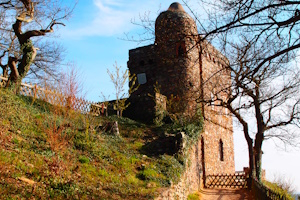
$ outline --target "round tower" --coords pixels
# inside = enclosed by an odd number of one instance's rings
[[[167,11],[161,13],[157,18],[155,24],[155,39],[156,51],[158,60],[157,69],[158,73],[157,78],[158,83],[161,87],[161,93],[169,98],[172,95],[176,96],[182,107],[181,111],[185,112],[196,107],[195,99],[198,97],[200,89],[200,70],[198,40],[198,34],[195,21],[184,11],[184,9],[180,3],[172,3]]]

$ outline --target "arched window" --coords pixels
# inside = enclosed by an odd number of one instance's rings
[[[220,161],[224,161],[224,154],[223,143],[221,139],[220,138],[219,145],[219,149]]]

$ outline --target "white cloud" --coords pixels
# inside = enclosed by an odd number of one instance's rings
[[[80,39],[84,37],[95,36],[104,36],[121,35],[125,32],[129,32],[133,29],[138,27],[130,23],[133,18],[138,19],[140,14],[150,11],[154,20],[157,13],[158,9],[166,10],[170,4],[174,2],[174,0],[163,0],[165,1],[157,0],[146,1],[134,0],[92,0],[94,10],[84,16],[80,22],[75,24],[70,24],[62,30],[62,37],[65,38]],[[85,1],[84,4],[89,4],[90,1]],[[190,0],[189,3],[197,1]],[[82,15],[87,14],[85,13],[79,13]],[[77,13],[75,8],[75,14],[79,14]],[[188,11],[187,7],[186,9],[187,13]]]
[[[93,18],[87,21],[83,21],[76,26],[78,27],[72,27],[72,25],[67,28],[63,30],[65,32],[61,35],[64,37],[81,38],[87,36],[106,36],[119,35],[129,31],[136,27],[130,23],[131,19],[132,19],[140,15],[138,14],[150,10],[156,10],[160,3],[155,1],[150,2],[132,1],[129,2],[124,0],[93,0],[93,4],[97,9],[97,11]]]
[[[115,13],[115,11],[120,10],[121,10],[125,9],[124,13],[125,11],[126,13],[126,3],[121,0],[115,1],[117,0],[93,0],[94,5],[98,8],[100,12],[106,14],[110,15]],[[128,6],[128,3],[127,4]]]

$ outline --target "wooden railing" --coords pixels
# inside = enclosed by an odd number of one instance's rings
[[[43,100],[49,103],[54,105],[61,106],[80,112],[84,114],[90,113],[88,114],[99,115],[104,114],[104,112],[106,108],[104,104],[102,103],[97,103],[85,100],[86,99],[81,98],[77,98],[74,96],[67,96],[57,91],[55,91],[48,89],[42,88],[36,85],[37,84],[33,85],[25,82],[26,83],[21,83],[20,94],[26,96],[31,96],[31,97]],[[7,78],[0,76],[0,87],[4,87],[6,85],[7,79]]]
[[[275,192],[267,187],[262,183],[255,179],[253,179],[252,182],[252,190],[254,194],[255,199],[272,200],[287,200],[289,199],[285,196]]]
[[[233,174],[220,174],[210,175],[206,175],[205,180],[205,187],[208,188],[246,188],[247,186],[247,177],[245,172],[241,171],[242,172],[236,172]]]

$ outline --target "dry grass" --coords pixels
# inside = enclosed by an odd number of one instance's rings
[[[66,147],[67,149],[69,145],[68,145],[71,140],[74,136],[72,135],[70,136],[65,133],[64,132],[65,127],[57,127],[54,122],[52,126],[52,127],[47,128],[45,131],[47,137],[46,137],[52,151],[57,152],[61,152],[65,151]]]

